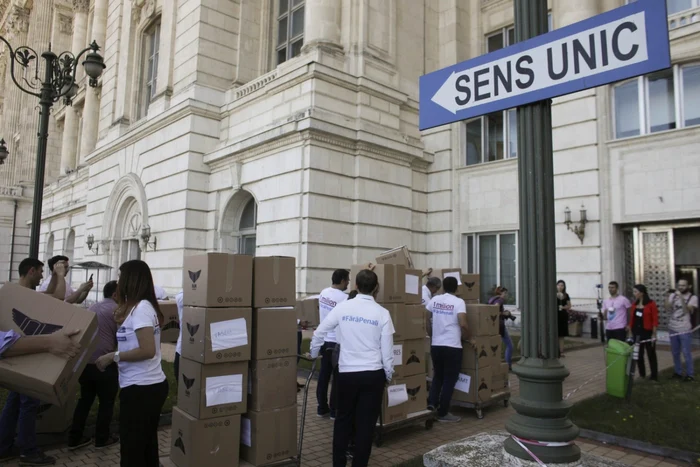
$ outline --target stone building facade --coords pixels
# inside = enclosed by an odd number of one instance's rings
[[[332,269],[375,258],[377,252],[399,245],[408,245],[419,268],[457,266],[482,273],[485,295],[492,284],[506,284],[517,307],[517,246],[518,240],[517,139],[513,110],[426,131],[418,132],[418,76],[511,44],[514,40],[512,0],[175,0],[11,0],[2,1],[2,31],[15,41],[78,51],[94,39],[102,46],[107,67],[97,90],[82,85],[73,106],[54,108],[42,227],[42,258],[63,252],[77,260],[96,260],[116,268],[126,259],[142,258],[151,265],[157,282],[173,294],[181,288],[183,256],[208,250],[296,256],[298,294],[316,293],[328,283]],[[700,156],[698,149],[700,98],[699,0],[668,0],[673,70],[556,99],[553,110],[558,271],[575,302],[592,304],[597,284],[616,279],[628,288],[635,282],[646,281],[658,295],[683,273],[696,280],[700,259],[691,246],[700,233]],[[15,92],[8,78],[5,52],[0,133],[7,141],[12,155],[0,170],[0,230],[7,230],[14,201],[18,201],[14,264],[26,252],[35,128],[34,101]],[[558,28],[622,5],[625,0],[551,0],[550,28]],[[567,207],[575,225],[583,206],[588,220],[582,241],[564,223]],[[0,283],[8,278],[8,235],[0,242]],[[95,239],[91,251],[86,244],[88,235]]]

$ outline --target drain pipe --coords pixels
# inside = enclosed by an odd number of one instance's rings
[[[10,254],[9,269],[8,278],[8,282],[12,282],[12,272],[14,267],[13,263],[14,255],[14,251],[16,231],[16,225],[18,206],[18,201],[14,199],[14,209],[12,227],[11,245]]]

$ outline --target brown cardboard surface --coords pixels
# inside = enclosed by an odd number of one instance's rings
[[[203,255],[185,256],[184,260],[183,295],[183,302],[184,306],[207,307],[250,307],[252,302],[252,289],[253,257],[246,255],[234,255],[222,253],[208,253]]]
[[[296,318],[304,322],[304,321],[308,322],[310,326],[314,327],[320,325],[319,300],[319,295],[307,297],[296,301],[295,312]]]
[[[71,426],[75,408],[77,404],[78,396],[72,398],[68,398],[64,406],[61,407],[46,403],[41,403],[38,409],[36,419],[36,433],[40,434],[49,433],[63,433]]]
[[[250,362],[248,386],[248,408],[252,411],[264,411],[287,407],[296,403],[297,397],[297,369],[296,356],[262,360],[254,360]]]
[[[243,362],[212,364],[205,365],[185,358],[180,358],[180,380],[178,386],[178,407],[185,412],[198,419],[207,419],[244,413],[247,409],[246,389],[248,385],[248,362]],[[211,394],[207,394],[207,385],[212,385],[216,380],[212,378],[232,376],[240,375],[241,387],[230,383],[211,389]],[[212,398],[222,394],[229,396],[229,402],[221,404],[215,404]]]
[[[406,246],[402,246],[384,252],[377,256],[375,260],[377,264],[395,264],[402,265],[406,268],[409,269],[413,268],[413,264],[411,256],[409,251]]]
[[[422,282],[423,272],[418,269],[406,269],[405,276],[406,276],[405,299],[405,304],[422,304]]]
[[[433,269],[431,273],[427,277],[437,277],[444,281],[445,277],[454,276],[458,281],[458,288],[455,295],[463,298],[464,293],[466,289],[461,279],[461,268],[446,268],[442,269]],[[441,287],[437,294],[443,294],[445,288]]]
[[[500,374],[508,376],[509,374],[509,370],[508,363],[504,362],[503,362],[499,364]]]
[[[394,342],[394,371],[393,378],[400,378],[420,374],[425,372],[425,343],[423,338]]]
[[[425,338],[426,334],[425,323],[425,308],[421,305],[387,304],[382,304],[390,313],[395,330],[394,337],[394,341],[399,341]]]
[[[453,395],[453,400],[458,401],[475,403],[488,401],[491,397],[492,371],[491,367],[484,367],[477,370],[461,370]],[[467,385],[467,379],[469,382]]]
[[[177,407],[173,407],[171,433],[171,442],[170,459],[179,467],[237,467],[239,463],[240,444],[234,441],[240,438],[240,415],[233,415],[205,420],[198,420],[184,412]]]
[[[489,364],[492,368],[495,373],[500,373],[501,353],[502,339],[500,335],[490,336],[489,351],[489,356],[490,360]]]
[[[463,286],[461,292],[459,296],[465,300],[480,300],[480,274],[462,274],[461,278]]]
[[[472,337],[481,337],[497,335],[498,331],[499,315],[500,313],[498,305],[467,305],[467,317],[469,332]]]
[[[474,369],[488,366],[491,362],[490,337],[477,337],[471,339],[469,343],[463,342],[463,346],[462,369]],[[472,343],[476,345],[476,350],[469,344]]]
[[[87,309],[69,304],[42,293],[10,283],[0,288],[0,330],[13,330],[23,335],[38,335],[77,330],[82,331],[71,339],[80,343],[81,349],[78,355],[69,361],[48,353],[19,356],[0,359],[0,385],[6,388],[38,399],[45,402],[61,406],[75,396],[78,380],[97,344],[97,322],[96,315]]]
[[[252,359],[259,360],[291,356],[296,356],[297,346],[297,327],[294,307],[282,307],[280,308],[258,308],[253,310],[253,332]]]
[[[249,360],[251,356],[252,312],[251,308],[198,308],[185,306],[183,310],[183,322],[182,357],[206,364]],[[221,344],[222,338],[232,331],[234,325],[238,325],[243,318],[246,324],[247,344],[228,348],[214,348],[213,343]],[[214,341],[212,341],[212,323],[215,329]],[[232,325],[227,328],[226,323]]]
[[[161,329],[161,343],[176,343],[178,339],[180,331],[180,324],[176,301],[159,301],[158,303],[161,311],[164,316],[164,323]]]
[[[374,265],[370,264],[352,265],[350,276],[350,289],[355,289],[355,277],[359,271],[369,268],[376,273],[379,283],[379,289],[376,297],[376,301],[381,304],[392,303],[405,303],[405,273],[406,269],[404,265],[386,264],[380,264]]]
[[[253,307],[295,306],[296,301],[296,275],[295,258],[289,257],[274,256],[272,257],[255,257],[253,264]]]
[[[388,392],[394,390],[400,390],[400,388],[396,387],[401,379],[395,379],[385,388],[381,414],[383,424],[388,424],[404,420],[407,418],[410,403],[406,402],[388,408]]]
[[[427,406],[427,400],[428,396],[427,391],[427,387],[426,374],[423,373],[411,376],[401,379],[402,382],[406,384],[408,396],[409,396],[407,413],[410,414],[426,410]]]
[[[297,452],[297,407],[296,403],[292,406],[282,409],[258,412],[251,411],[241,417],[241,458],[256,466],[263,465],[296,456]]]

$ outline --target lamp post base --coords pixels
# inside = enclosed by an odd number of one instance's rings
[[[544,463],[568,463],[577,461],[581,455],[580,449],[572,442],[579,436],[579,429],[567,418],[572,405],[562,399],[563,385],[564,379],[569,376],[569,370],[557,359],[524,358],[512,368],[514,372],[519,378],[520,382],[519,396],[511,399],[511,404],[516,412],[506,423],[506,429],[514,436],[522,439],[521,443]],[[521,459],[531,460],[532,456],[512,437],[505,441],[506,452]]]

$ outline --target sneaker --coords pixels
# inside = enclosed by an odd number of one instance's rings
[[[330,420],[336,420],[336,415],[337,415],[336,411],[331,411],[330,414]]]
[[[436,410],[434,406],[430,405],[428,405],[427,408],[428,411],[434,412]]]
[[[685,382],[693,382],[695,381],[693,376],[687,376],[682,380]]]
[[[330,410],[324,410],[318,409],[317,412],[317,416],[321,418],[328,418],[330,415]]]
[[[68,449],[72,451],[75,450],[79,449],[88,445],[92,443],[92,438],[86,437],[82,437],[79,441],[75,442],[69,442],[68,445]]]
[[[456,423],[460,421],[461,421],[461,417],[456,416],[448,413],[444,416],[436,418],[439,422],[443,422]]]
[[[675,373],[669,378],[672,379],[677,379],[682,380],[684,378],[683,375],[676,373]]]
[[[18,448],[14,446],[13,446],[6,452],[2,454],[0,454],[0,463],[16,459],[16,458],[20,457],[20,452]]]
[[[19,463],[20,466],[35,466],[54,465],[56,461],[55,457],[48,456],[38,449],[33,452],[29,454],[21,455]]]
[[[120,441],[119,437],[115,435],[111,435],[104,443],[95,443],[95,448],[99,450],[104,449],[110,447],[119,443]]]

